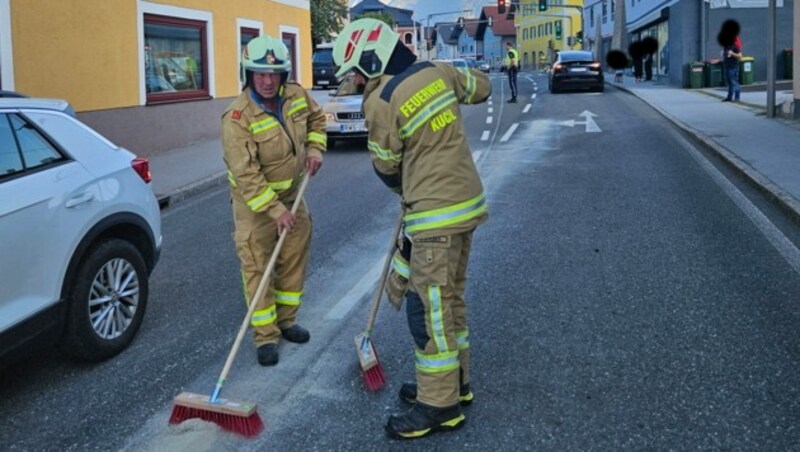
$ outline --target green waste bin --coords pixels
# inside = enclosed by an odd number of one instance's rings
[[[715,59],[706,62],[704,66],[704,81],[705,87],[715,87],[722,86],[722,64],[720,60]]]
[[[688,68],[688,74],[689,88],[696,89],[703,87],[703,75],[705,63],[701,61],[697,61],[689,63]]]
[[[793,79],[793,49],[783,49],[784,67],[784,78],[788,80],[789,79]]]
[[[740,60],[740,70],[739,77],[741,85],[749,85],[753,83],[754,61],[754,57],[747,57],[743,56]]]

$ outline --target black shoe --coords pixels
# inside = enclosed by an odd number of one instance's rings
[[[733,100],[729,98],[725,98],[721,101],[724,102],[730,102]]]
[[[403,414],[390,416],[385,429],[388,436],[394,439],[412,439],[419,438],[438,431],[454,430],[463,426],[466,420],[458,404],[449,407],[439,408],[420,403],[416,403],[410,410]]]
[[[304,328],[297,324],[295,324],[288,328],[281,331],[282,336],[287,340],[294,343],[305,343],[309,341],[310,337],[310,333]]]
[[[258,363],[262,366],[271,366],[277,364],[279,360],[278,345],[276,344],[270,343],[259,346],[257,350]]]
[[[512,97],[512,98],[508,100],[508,103],[517,103],[516,97]]]
[[[417,393],[417,383],[404,383],[399,391],[399,395],[402,400],[408,403],[416,403]],[[471,404],[474,398],[474,394],[471,392],[469,383],[460,385],[459,396],[459,403],[463,406],[467,406]]]

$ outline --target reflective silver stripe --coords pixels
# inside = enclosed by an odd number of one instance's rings
[[[251,319],[251,325],[256,326],[261,326],[270,324],[274,322],[277,318],[276,306],[273,303],[273,305],[264,310],[259,311],[255,311]]]
[[[468,68],[465,73],[467,80],[466,97],[465,104],[472,104],[472,98],[475,93],[477,88],[476,84],[476,80],[474,76]]]
[[[288,179],[286,180],[273,182],[269,182],[268,185],[271,188],[275,191],[284,191],[290,188],[292,188],[291,187],[293,183],[293,179]]]
[[[288,116],[290,116],[295,113],[303,109],[307,109],[309,107],[305,98],[301,98],[291,103],[290,107],[291,107],[289,111],[288,112]]]
[[[485,212],[487,209],[485,198],[483,192],[479,196],[455,205],[449,207],[411,214],[404,217],[405,229],[407,233],[450,226],[473,218]]]
[[[307,134],[307,141],[311,142],[315,142],[324,145],[322,146],[327,146],[327,138],[326,134],[321,133],[312,131]]]
[[[288,292],[280,291],[276,290],[274,297],[275,303],[283,305],[294,306],[299,306],[301,303],[302,292]]]
[[[384,149],[380,147],[376,142],[368,141],[368,148],[378,159],[386,161],[393,161],[398,162],[402,161],[402,154],[394,152],[388,149]]]
[[[456,95],[452,90],[450,90],[439,96],[427,106],[418,113],[403,127],[399,131],[400,138],[407,138],[413,134],[418,128],[439,112],[451,104],[458,101]]]
[[[251,208],[252,211],[258,211],[259,209],[273,200],[277,197],[277,194],[268,186],[261,194],[247,201],[247,205]]]
[[[392,262],[392,267],[395,272],[404,278],[409,279],[410,273],[410,269],[408,264],[400,255],[394,255]]]
[[[228,179],[229,182],[232,187],[236,187],[237,185],[236,180],[232,172],[231,171],[227,171],[227,175]]]
[[[427,373],[435,373],[444,372],[459,369],[458,351],[456,351],[427,355],[417,350],[415,352],[415,362],[417,370]]]
[[[441,291],[438,285],[432,285],[428,287],[429,306],[429,318],[434,337],[434,340],[440,353],[444,353],[449,351],[449,349],[445,335],[441,295]]]
[[[464,331],[456,332],[456,337],[459,351],[460,350],[469,349],[469,343],[468,338],[469,334],[467,329]]]
[[[248,128],[254,135],[260,133],[267,131],[279,125],[279,122],[274,117],[270,117],[263,120],[250,124]]]

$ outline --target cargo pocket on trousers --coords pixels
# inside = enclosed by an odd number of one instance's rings
[[[450,238],[446,236],[432,237],[413,241],[411,252],[411,284],[419,290],[424,290],[425,287],[433,285],[443,286],[447,285],[448,279],[448,253],[450,246]]]
[[[237,254],[241,262],[241,267],[243,272],[255,272],[256,268],[255,255],[252,249],[252,245],[250,239],[253,231],[243,230],[235,230],[233,236]]]

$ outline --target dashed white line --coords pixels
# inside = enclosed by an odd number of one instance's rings
[[[491,108],[488,108],[488,112],[489,114],[493,113],[493,108],[489,107]]]
[[[488,105],[492,105],[494,103],[490,100],[487,101]]]
[[[535,93],[531,95],[531,99],[535,99],[537,95],[537,93],[536,95]]]
[[[472,154],[474,162],[476,162],[477,163],[480,158],[482,151],[476,151],[472,153]]]
[[[486,124],[491,124],[493,119],[493,117],[492,116],[488,116],[486,119]]]
[[[527,104],[523,110],[523,113],[528,113],[528,112],[531,108],[532,104],[528,103],[530,104]]]
[[[486,130],[488,131],[483,131],[481,138],[481,141],[486,141],[489,139],[490,135],[490,131]]]
[[[502,137],[500,141],[504,142],[508,141],[511,136],[517,128],[519,125],[519,123],[514,123]]]

